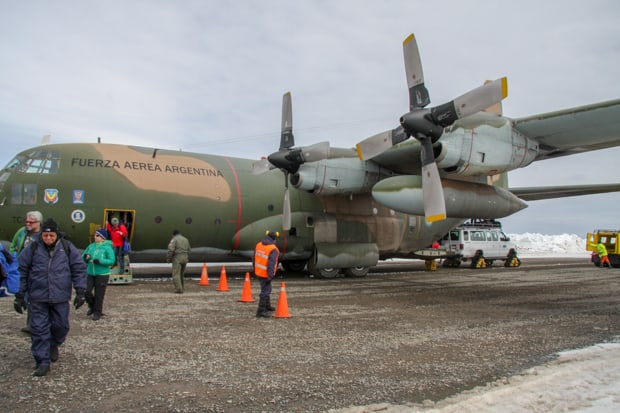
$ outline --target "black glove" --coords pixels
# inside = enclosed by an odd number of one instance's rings
[[[74,304],[75,309],[79,309],[85,302],[85,290],[83,289],[77,289],[76,291],[76,295],[74,299],[73,306]]]
[[[98,259],[94,259],[93,262],[95,264],[100,264],[100,260]]]
[[[14,308],[17,313],[23,314],[23,310],[27,309],[27,306],[24,298],[22,294],[16,293],[18,294],[15,294],[14,304]]]
[[[83,258],[86,263],[88,263],[90,259],[90,254],[89,256],[88,254],[83,257]]]

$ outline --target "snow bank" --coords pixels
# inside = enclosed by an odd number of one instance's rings
[[[575,234],[547,235],[536,233],[524,233],[522,234],[507,234],[517,246],[518,255],[521,257],[556,257],[560,256],[565,257],[581,257],[588,258],[591,252],[585,250],[586,242],[585,238],[582,238]]]

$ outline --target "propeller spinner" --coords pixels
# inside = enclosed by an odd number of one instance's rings
[[[409,91],[409,112],[400,118],[400,126],[392,130],[383,132],[366,139],[357,144],[357,151],[361,160],[369,159],[380,154],[394,145],[407,139],[412,136],[420,142],[421,146],[422,177],[425,215],[427,223],[446,219],[445,203],[441,181],[431,145],[440,138],[445,127],[452,125],[456,120],[473,114],[483,110],[499,102],[507,96],[507,81],[505,77],[485,84],[466,93],[449,102],[429,109],[425,108],[430,102],[430,97],[425,85],[421,61],[415,37],[412,33],[403,41],[403,50],[406,74]]]

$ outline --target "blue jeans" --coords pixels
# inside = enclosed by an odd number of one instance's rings
[[[123,247],[122,245],[120,246],[115,246],[114,248],[114,252],[117,260],[117,264],[120,268],[119,273],[122,274],[124,273],[124,256]]]

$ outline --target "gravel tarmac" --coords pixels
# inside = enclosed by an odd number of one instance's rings
[[[11,298],[0,298],[0,410],[14,412],[343,412],[381,409],[386,405],[429,406],[451,395],[515,374],[554,358],[557,351],[582,347],[614,339],[620,332],[620,269],[599,270],[583,260],[557,259],[530,259],[519,268],[494,267],[482,270],[440,268],[435,272],[424,272],[422,262],[376,269],[365,278],[314,279],[300,275],[275,280],[271,303],[278,301],[283,281],[291,318],[256,319],[256,303],[239,302],[244,283],[243,271],[228,271],[228,292],[217,291],[217,276],[206,286],[198,286],[198,273],[189,274],[184,295],[174,294],[171,279],[135,279],[131,285],[109,285],[102,319],[95,322],[86,316],[86,307],[71,311],[71,332],[49,374],[41,378],[31,377],[34,366],[28,336],[20,331],[25,317],[14,312]],[[259,283],[252,278],[252,297],[258,300]]]

